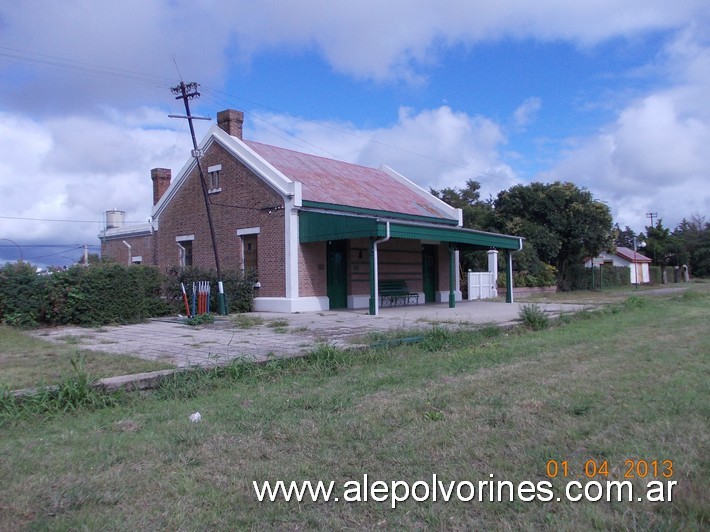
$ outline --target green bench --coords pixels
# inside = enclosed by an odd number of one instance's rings
[[[380,306],[385,306],[385,302],[388,302],[389,306],[395,306],[399,304],[409,305],[413,300],[417,305],[418,303],[419,294],[409,290],[405,281],[403,280],[387,280],[383,281],[380,281],[378,287],[380,298]]]

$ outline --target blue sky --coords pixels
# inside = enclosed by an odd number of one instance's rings
[[[0,190],[4,201],[0,213],[0,240],[0,261],[17,259],[20,245],[25,258],[41,264],[68,264],[81,255],[80,244],[97,245],[104,210],[123,208],[130,222],[144,222],[151,214],[150,168],[170,167],[176,175],[189,156],[190,140],[186,125],[166,115],[183,112],[168,89],[182,78],[201,83],[202,98],[194,102],[194,113],[213,117],[224,108],[245,110],[247,138],[376,167],[386,164],[424,187],[462,186],[470,177],[481,182],[484,196],[530,181],[570,180],[609,204],[616,222],[642,231],[648,212],[657,212],[671,229],[684,217],[709,215],[710,197],[710,4],[705,0],[591,0],[565,1],[378,0],[329,1],[315,0],[203,0],[127,0],[118,4],[93,0],[26,0],[20,4],[0,0]],[[198,137],[210,126],[198,122]]]

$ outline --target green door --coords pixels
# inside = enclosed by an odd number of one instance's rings
[[[437,246],[431,245],[424,245],[422,251],[423,289],[426,303],[432,303],[436,301],[437,273]]]
[[[347,274],[346,251],[346,240],[328,241],[327,250],[327,294],[330,304],[330,309],[347,308]]]

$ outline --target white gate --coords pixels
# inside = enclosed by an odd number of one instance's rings
[[[496,281],[493,272],[468,272],[468,300],[483,299],[493,298],[497,297]]]

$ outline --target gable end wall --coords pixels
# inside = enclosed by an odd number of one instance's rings
[[[281,297],[285,296],[284,231],[284,202],[281,196],[267,185],[249,169],[231,155],[218,143],[211,143],[201,160],[204,173],[212,165],[221,165],[220,178],[221,192],[209,195],[222,271],[242,269],[242,242],[237,233],[238,229],[259,227],[258,244],[258,261],[260,288],[258,296],[269,297]],[[210,269],[216,267],[198,170],[195,166],[160,214],[158,230],[155,237],[156,247],[156,260],[161,269],[179,265],[179,249],[176,243],[176,237],[182,235],[194,235],[193,246],[193,265]]]

